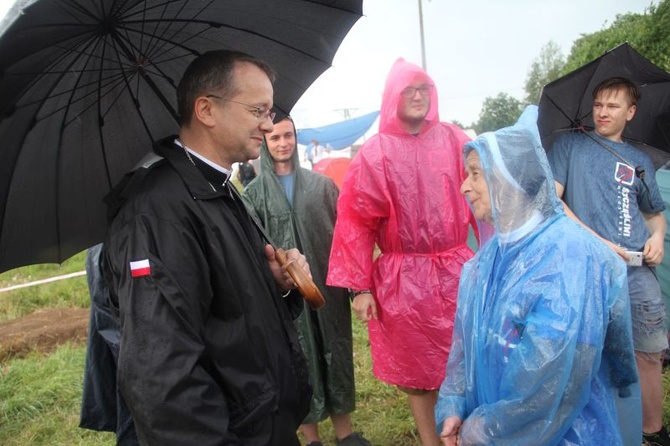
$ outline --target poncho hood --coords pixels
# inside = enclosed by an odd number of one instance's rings
[[[392,67],[387,77],[382,100],[379,129],[380,133],[403,134],[407,134],[402,125],[398,116],[398,106],[402,98],[401,93],[404,89],[414,82],[418,81],[435,86],[432,78],[421,68],[399,57]],[[422,134],[431,127],[439,122],[437,89],[433,87],[430,92],[430,108],[426,117],[427,124],[422,130]]]
[[[359,290],[370,289],[377,302],[378,319],[368,322],[374,376],[387,383],[417,389],[437,389],[443,379],[453,326],[459,275],[462,265],[473,255],[467,244],[470,224],[475,223],[466,201],[458,189],[464,179],[463,146],[470,138],[456,125],[438,122],[436,88],[430,90],[431,105],[427,117],[429,121],[416,136],[404,130],[398,118],[398,107],[403,89],[410,85],[432,84],[432,80],[418,67],[399,59],[388,76],[380,114],[380,131],[364,143],[348,168],[338,202],[338,214],[330,259],[328,284]]]
[[[308,360],[311,384],[314,391],[310,412],[304,423],[315,423],[325,418],[330,411],[337,413],[348,413],[353,410],[355,398],[352,352],[351,314],[347,289],[327,286],[325,284],[336,214],[338,190],[334,182],[326,176],[300,167],[297,150],[291,156],[295,178],[291,203],[287,198],[286,193],[275,172],[271,154],[264,143],[261,152],[261,174],[246,187],[243,196],[246,203],[256,215],[277,246],[287,249],[298,248],[305,256],[309,264],[312,277],[326,299],[326,305],[317,311],[310,310],[305,303],[305,309],[296,321],[302,349]]]
[[[527,107],[515,125],[492,132],[485,133],[465,145],[464,150],[465,159],[473,149],[478,153],[488,186],[495,231],[500,237],[501,243],[510,242],[522,237],[543,221],[553,216],[564,212],[556,193],[552,174],[545,152],[542,146],[537,126],[537,106],[532,105]],[[486,227],[484,222],[479,222],[481,226]],[[486,229],[479,233],[486,234]]]
[[[272,157],[267,147],[267,143],[265,137],[261,149],[261,172],[264,174],[274,174],[274,162]],[[298,151],[297,138],[297,133],[294,122],[291,118],[287,116],[283,120],[287,119],[291,122],[295,136],[296,142],[296,146],[291,157],[291,161],[293,170],[297,175],[300,170],[300,163]]]
[[[463,268],[458,288],[458,307],[446,375],[436,407],[437,425],[452,415],[464,420],[458,431],[460,444],[533,445],[604,444],[621,446],[639,443],[640,426],[632,416],[622,425],[617,419],[614,396],[619,394],[621,406],[630,414],[640,413],[639,398],[634,385],[638,381],[631,331],[631,321],[625,265],[612,250],[565,214],[555,192],[552,175],[536,129],[537,107],[530,106],[514,126],[483,135],[465,146],[465,156],[476,150],[489,191],[495,234]],[[620,429],[634,431],[638,439],[622,441]]]

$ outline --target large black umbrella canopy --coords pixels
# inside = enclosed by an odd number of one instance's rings
[[[545,149],[550,149],[559,133],[573,129],[593,130],[594,126],[592,114],[592,91],[602,81],[611,77],[625,77],[636,83],[641,91],[641,99],[638,103],[635,117],[627,124],[622,137],[627,141],[649,154],[657,168],[670,160],[670,74],[646,59],[628,44],[624,43],[607,52],[600,57],[556,80],[548,84],[543,88],[539,105],[538,126]]]
[[[340,43],[362,13],[362,0],[41,0],[27,6],[0,38],[0,271],[35,263],[58,263],[103,239],[107,228],[106,209],[101,198],[145,155],[155,140],[177,132],[176,87],[190,60],[211,49],[232,49],[249,53],[269,63],[279,73],[275,85],[275,110],[287,115],[302,94],[330,65]]]

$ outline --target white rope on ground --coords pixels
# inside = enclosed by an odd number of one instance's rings
[[[49,278],[27,283],[12,286],[0,289],[0,293],[1,293],[18,289],[42,284],[80,276],[85,275],[87,271],[83,270],[85,271],[81,271],[64,275]]]

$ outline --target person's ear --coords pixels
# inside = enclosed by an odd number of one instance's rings
[[[200,96],[195,100],[194,107],[193,117],[205,126],[208,127],[213,127],[216,122],[214,114],[214,104],[212,100],[204,96]]]
[[[633,105],[629,107],[627,117],[627,121],[631,121],[634,116],[636,112],[636,105]]]

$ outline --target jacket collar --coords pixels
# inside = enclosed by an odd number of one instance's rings
[[[229,177],[223,173],[210,166],[196,157],[189,157],[184,149],[175,143],[176,135],[174,135],[157,142],[154,147],[154,151],[159,155],[165,158],[180,176],[192,196],[196,199],[211,199],[226,196],[232,198],[231,192],[228,183]]]

